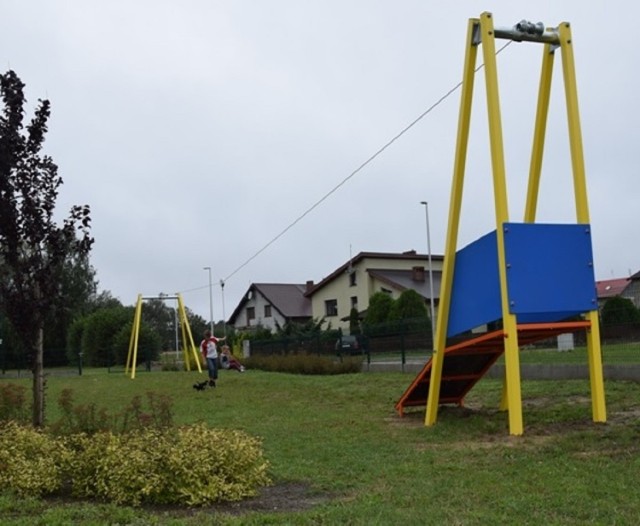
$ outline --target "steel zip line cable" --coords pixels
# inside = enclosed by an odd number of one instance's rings
[[[432,111],[449,97],[462,86],[462,80],[446,93],[399,132],[341,181],[325,194],[255,253],[241,264],[226,277],[222,280],[226,282],[255,259],[283,236],[291,229],[357,174],[372,162],[399,139]],[[509,41],[496,51],[496,56],[513,42]],[[189,292],[207,288],[204,286],[187,290],[182,292]],[[481,63],[473,72],[477,72],[485,66]]]

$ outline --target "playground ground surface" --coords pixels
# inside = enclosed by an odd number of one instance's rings
[[[605,383],[608,417],[607,424],[592,424],[588,381],[584,380],[552,381],[522,381],[525,432],[521,437],[509,437],[506,415],[498,411],[502,383],[496,379],[483,379],[468,395],[464,407],[442,407],[435,427],[425,427],[423,410],[412,410],[401,419],[392,407],[411,379],[411,375],[399,372],[322,376],[302,376],[249,370],[245,374],[223,371],[218,388],[196,393],[192,386],[199,373],[173,372],[140,373],[134,380],[125,375],[90,369],[81,376],[49,376],[47,384],[47,418],[52,421],[60,415],[55,401],[63,388],[71,388],[81,402],[93,401],[116,412],[138,394],[161,392],[173,398],[176,425],[205,421],[212,427],[239,428],[262,438],[274,484],[255,499],[239,503],[214,505],[201,509],[116,507],[111,504],[49,499],[17,499],[5,494],[0,497],[2,524],[283,524],[632,524],[640,514],[640,496],[635,490],[640,460],[640,382],[609,381]],[[2,380],[30,385],[29,378]]]

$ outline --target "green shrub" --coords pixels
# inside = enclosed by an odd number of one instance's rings
[[[257,369],[274,372],[283,372],[297,374],[320,375],[327,375],[353,373],[361,372],[362,366],[362,357],[348,357],[341,360],[336,360],[332,357],[323,356],[319,356],[311,354],[291,354],[287,355],[275,355],[263,356],[255,355],[245,360],[244,364],[249,369]]]
[[[270,484],[270,480],[267,474],[268,462],[264,459],[259,439],[252,437],[241,431],[231,430],[212,430],[202,424],[180,428],[166,456],[172,484],[168,489],[174,502],[190,505],[200,505],[218,501],[236,501],[255,495],[258,487]]]
[[[119,504],[138,505],[143,502],[158,503],[163,501],[157,496],[163,493],[163,487],[172,476],[164,468],[162,461],[165,445],[160,431],[146,429],[139,431],[118,435],[109,432],[96,434],[89,439],[76,441],[74,445],[86,448],[74,450],[77,459],[69,473],[69,478],[73,481],[72,490],[74,495],[80,497],[90,497],[103,499]]]
[[[101,462],[106,452],[117,448],[117,436],[108,431],[88,435],[84,433],[73,434],[64,438],[64,447],[69,452],[63,473],[64,479],[70,481],[69,489],[72,496],[82,498],[96,498],[100,496],[97,486],[96,476]]]
[[[105,408],[98,408],[94,401],[87,404],[75,404],[73,392],[70,388],[62,389],[57,402],[61,412],[61,418],[50,426],[52,433],[60,435],[69,435],[83,433],[91,435],[98,432],[111,431],[125,432],[145,428],[165,429],[173,426],[173,401],[171,397],[163,393],[146,391],[146,406],[143,402],[143,397],[136,395],[121,413],[110,414]]]
[[[234,501],[255,495],[258,487],[270,484],[267,474],[268,463],[263,458],[259,440],[238,431],[212,430],[202,424],[173,430],[145,429],[124,434],[100,433],[91,437],[81,435],[68,438],[67,447],[73,451],[66,475],[72,482],[72,492],[76,497],[105,499],[118,504],[138,505],[143,503],[201,505],[221,501]]]
[[[22,496],[39,496],[56,492],[61,488],[63,479],[63,468],[67,460],[67,451],[58,440],[49,435],[30,427],[22,426],[15,422],[7,422],[0,427],[0,487],[9,489]]]
[[[165,352],[160,354],[160,365],[162,371],[180,371],[180,366],[178,358],[174,352]]]
[[[4,383],[0,385],[0,421],[14,421],[26,423],[30,422],[30,405],[27,401],[27,389],[23,386],[11,383]]]
[[[59,435],[67,435],[77,433],[83,433],[92,434],[101,431],[105,431],[111,428],[114,423],[114,418],[110,416],[105,408],[98,408],[94,402],[83,404],[74,404],[73,390],[68,387],[62,390],[58,399],[58,403],[61,413],[60,419],[52,424],[50,428],[53,433]]]
[[[151,391],[146,391],[147,406],[145,411],[142,397],[138,395],[134,396],[129,405],[123,410],[122,417],[121,431],[126,432],[143,428],[166,429],[173,426],[173,401],[171,396],[163,393]]]
[[[113,415],[93,404],[75,404],[72,389],[63,389],[58,402],[63,416],[50,427],[49,434],[9,421],[0,427],[0,486],[21,495],[39,496],[64,490],[76,497],[104,499],[119,504],[137,505],[143,503],[201,505],[214,502],[239,500],[255,494],[258,487],[270,483],[266,471],[269,464],[263,458],[260,441],[239,431],[211,430],[202,424],[178,429],[173,428],[172,398],[166,394],[148,391],[145,398],[136,395],[121,414]],[[0,390],[4,417],[12,416],[6,405],[14,401],[17,407],[24,407],[25,388],[6,383]]]
[[[636,308],[634,304],[630,299],[618,296],[614,296],[606,301],[602,309],[601,316],[602,322],[604,326],[609,325],[637,323],[640,322],[640,311]]]

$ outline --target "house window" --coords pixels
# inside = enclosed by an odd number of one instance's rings
[[[350,273],[349,274],[349,282],[350,286],[357,286],[356,275],[355,269],[351,269]]]
[[[337,300],[333,299],[331,300],[326,300],[325,303],[325,315],[328,316],[337,316],[338,314]]]
[[[353,308],[357,309],[358,305],[358,300],[357,296],[352,296],[351,299],[351,308]]]
[[[264,316],[265,318],[269,318],[272,316],[271,311],[271,305],[265,305],[264,308]]]
[[[250,325],[252,320],[256,319],[255,318],[255,307],[249,307],[246,309],[247,321],[247,325]]]
[[[392,295],[392,291],[383,287],[381,287],[381,292],[386,293],[384,294]]]

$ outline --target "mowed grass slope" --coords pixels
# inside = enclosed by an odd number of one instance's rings
[[[414,376],[400,373],[367,373],[332,376],[303,376],[252,371],[243,374],[223,371],[218,388],[196,393],[191,384],[202,377],[196,373],[173,372],[139,373],[134,381],[122,374],[88,370],[82,377],[48,378],[48,418],[52,421],[59,417],[55,401],[62,388],[72,388],[78,402],[104,405],[114,412],[124,407],[136,393],[159,392],[172,396],[177,425],[205,421],[212,427],[241,429],[261,438],[276,486],[290,484],[307,486],[306,504],[295,502],[273,509],[256,511],[250,504],[202,510],[164,510],[120,508],[103,504],[49,501],[20,502],[7,496],[0,500],[1,524],[99,524],[110,523],[155,524],[583,524],[634,524],[640,515],[640,383],[606,382],[608,424],[592,424],[590,394],[588,381],[523,381],[525,436],[509,437],[507,415],[498,411],[502,383],[483,379],[469,394],[464,408],[444,406],[434,427],[423,426],[424,411],[415,411],[399,418],[392,407]],[[194,445],[194,447],[214,447],[223,445]]]

